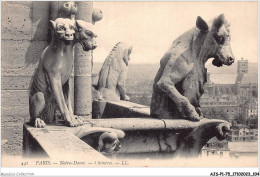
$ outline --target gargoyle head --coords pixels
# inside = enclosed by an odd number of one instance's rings
[[[62,40],[70,41],[74,39],[74,36],[73,36],[75,32],[74,27],[74,22],[71,20],[67,18],[58,18],[54,21],[50,20],[52,28],[54,31],[55,36],[59,39]]]
[[[75,37],[76,41],[80,43],[82,46],[84,51],[94,50],[97,47],[96,42],[94,38],[98,37],[97,36],[94,32],[94,28],[93,24],[86,22],[82,20],[76,20],[76,30]]]
[[[197,20],[196,25],[199,30],[205,33],[207,33],[202,47],[201,53],[207,54],[209,58],[210,57],[213,57],[214,59],[212,62],[213,65],[219,67],[223,65],[231,65],[234,61],[234,57],[231,49],[230,42],[231,37],[230,36],[229,25],[225,19],[224,15],[222,14],[217,17],[217,18],[213,20],[213,23],[210,29],[209,28],[206,22],[200,17],[197,18]]]
[[[133,46],[132,48],[132,46],[126,49],[124,54],[123,59],[126,65],[128,66],[128,63],[130,59],[130,55],[132,51]]]
[[[116,133],[110,132],[106,132],[102,134],[99,138],[99,146],[98,148],[100,152],[105,152],[109,153],[115,151],[120,151],[118,150],[122,147],[121,146],[120,142]]]

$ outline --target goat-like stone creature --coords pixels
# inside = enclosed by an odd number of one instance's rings
[[[77,126],[82,125],[83,122],[74,115],[72,109],[70,91],[70,84],[69,80],[72,74],[74,61],[73,58],[73,47],[76,42],[81,42],[84,51],[92,50],[96,48],[95,39],[96,35],[91,30],[91,24],[80,20],[76,21],[76,33],[75,30],[75,21],[65,18],[59,18],[51,22],[54,33],[52,40],[43,52],[37,68],[32,79],[30,87],[29,98],[30,123],[37,128],[45,127],[46,123],[53,123],[56,107],[58,107],[62,117],[68,126]]]
[[[130,55],[133,47],[129,47],[124,44],[125,43],[119,42],[114,47],[104,62],[100,72],[98,82],[96,88],[98,90],[97,95],[97,99],[101,100],[110,101],[115,101],[124,100],[128,101],[129,97],[126,95],[125,82],[127,78],[128,67],[128,63],[130,59]]]
[[[229,27],[223,15],[219,15],[210,26],[200,17],[197,17],[196,26],[173,41],[172,45],[160,61],[160,68],[154,80],[153,92],[150,109],[152,117],[168,119],[185,119],[197,121],[203,118],[200,107],[199,100],[204,91],[203,87],[207,80],[205,64],[209,58],[214,58],[212,64],[218,67],[225,65],[231,65],[234,61],[234,59],[230,45],[230,36]]]

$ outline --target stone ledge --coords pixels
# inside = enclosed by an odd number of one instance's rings
[[[116,118],[129,117],[127,118],[134,117],[150,117],[150,107],[146,106],[131,102],[125,101],[112,102],[106,101],[93,101],[93,109],[92,107],[93,118],[97,119],[100,118]]]
[[[60,159],[64,160],[67,159],[88,159],[92,158],[99,159],[105,159],[107,158],[84,142],[72,133],[78,128],[73,128],[62,126],[56,126],[54,125],[46,126],[46,128],[36,128],[32,127],[27,124],[24,124],[23,146],[24,156],[27,157],[41,156],[46,157],[57,160]]]
[[[190,121],[181,119],[174,119],[176,120],[168,119],[157,119],[149,117],[145,118],[132,118],[128,117],[130,118],[118,118],[100,119],[96,120],[94,119],[86,121],[96,127],[112,128],[119,129],[125,131],[146,130],[177,130],[175,131],[184,130],[189,130],[205,126],[205,125],[214,124],[226,123],[226,121],[217,119],[203,119],[197,122]]]
[[[148,118],[110,118],[108,119],[96,119],[88,120],[89,123],[93,124],[93,126],[97,127],[112,128],[119,129],[125,131],[147,130],[161,130],[165,129],[165,125],[163,121],[158,119]]]
[[[78,159],[95,157],[93,158],[105,158],[102,154],[83,141],[86,137],[91,138],[90,134],[115,131],[121,141],[122,147],[116,154],[119,154],[123,156],[127,154],[146,153],[159,153],[164,152],[171,153],[171,157],[177,154],[183,154],[189,156],[196,156],[205,143],[211,138],[219,135],[217,128],[219,124],[226,124],[227,122],[221,120],[211,119],[203,119],[198,122],[194,122],[186,120],[162,120],[151,118],[112,118],[108,119],[94,119],[86,121],[83,126],[73,128],[59,125],[49,125],[45,128],[37,129],[25,124],[24,127],[24,154],[39,154],[39,152],[44,155],[54,159],[65,158],[63,154],[69,154],[69,158],[74,157]]]

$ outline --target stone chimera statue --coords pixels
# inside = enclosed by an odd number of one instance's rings
[[[128,67],[128,63],[130,59],[130,55],[133,47],[129,47],[124,44],[125,43],[119,42],[114,47],[104,62],[100,72],[99,77],[98,84],[95,86],[98,91],[97,94],[97,99],[101,100],[110,101],[129,100],[129,98],[126,94],[125,86],[125,82],[127,78]]]
[[[84,51],[92,50],[96,48],[95,39],[96,35],[91,30],[91,25],[84,21],[78,20],[75,28],[75,21],[67,18],[59,18],[51,22],[54,33],[51,43],[45,49],[42,54],[37,68],[30,84],[29,99],[30,123],[37,128],[45,127],[45,123],[51,123],[53,122],[56,104],[62,116],[68,126],[77,126],[82,125],[83,122],[74,115],[71,104],[70,88],[70,84],[69,80],[72,74],[74,61],[73,58],[73,47],[76,42],[80,42]]]
[[[223,15],[219,15],[216,19],[213,20],[213,24],[209,26],[201,17],[197,17],[196,26],[173,41],[172,45],[160,61],[160,68],[154,80],[153,92],[150,109],[151,109],[151,116],[156,118],[173,119],[184,119],[197,121],[203,118],[200,107],[199,100],[204,91],[203,87],[206,81],[206,77],[207,69],[205,68],[205,64],[209,58],[214,58],[212,64],[218,67],[222,66],[223,64],[230,65],[234,62],[234,59],[230,45],[230,35],[228,25]]]

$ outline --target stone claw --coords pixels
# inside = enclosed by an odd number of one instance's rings
[[[200,121],[201,119],[201,118],[198,114],[194,114],[189,117],[191,121]]]
[[[71,127],[76,127],[76,126],[75,122],[68,122],[68,126]]]
[[[77,127],[77,122],[75,121],[68,121],[67,124],[69,127]]]
[[[37,128],[44,128],[46,125],[44,121],[39,118],[36,118],[35,120],[34,127]]]
[[[71,119],[72,120],[68,121],[68,126],[71,127],[77,127],[83,125],[83,123],[82,119],[77,116],[73,115],[72,117],[71,115]]]
[[[101,96],[96,99],[99,101],[104,101],[104,98]]]
[[[125,95],[125,101],[130,101],[130,100],[129,96]]]
[[[197,113],[198,113],[201,118],[204,118],[203,114],[200,107],[196,107],[195,109]]]
[[[183,118],[184,116],[187,120],[196,121],[200,121],[201,119],[200,115],[199,115],[193,106],[192,105],[183,110]]]
[[[82,121],[81,117],[77,116],[74,116],[75,120],[76,121],[78,126],[84,125],[83,124],[83,119]]]

